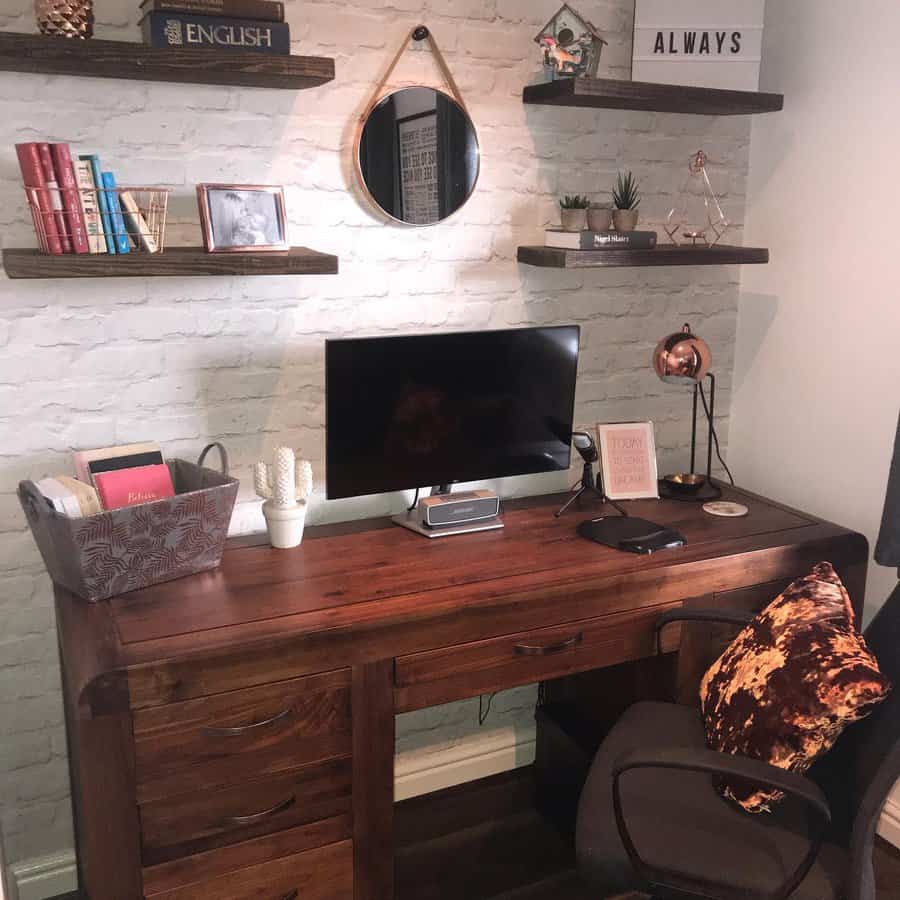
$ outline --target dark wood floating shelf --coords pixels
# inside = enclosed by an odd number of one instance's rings
[[[716,265],[769,263],[769,249],[723,245],[708,247],[685,247],[669,245],[660,245],[653,249],[566,250],[541,246],[519,246],[517,255],[518,261],[530,265],[554,268],[643,267],[654,266]]]
[[[284,252],[208,253],[198,247],[170,247],[160,254],[132,253],[123,255],[91,254],[48,255],[33,249],[12,248],[3,250],[3,264],[9,278],[45,279],[52,278],[187,276],[239,276],[336,274],[338,270],[338,257],[302,247],[294,247]]]
[[[523,91],[523,103],[535,104],[714,115],[741,115],[777,111],[783,108],[784,98],[782,94],[716,89],[605,79],[568,78],[542,84],[526,86]]]
[[[184,50],[149,47],[141,43],[92,39],[84,41],[48,36],[0,31],[0,70],[7,71],[184,83],[249,86],[269,88],[298,89],[314,87],[333,80],[335,76],[334,60],[330,58],[288,55],[278,56],[252,52],[222,52],[204,49]]]

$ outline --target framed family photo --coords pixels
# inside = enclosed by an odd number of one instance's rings
[[[198,184],[197,192],[205,249],[209,252],[286,251],[289,249],[283,188],[279,186],[211,184]]]
[[[659,498],[657,464],[653,423],[648,422],[600,424],[596,426],[604,491],[611,500]]]

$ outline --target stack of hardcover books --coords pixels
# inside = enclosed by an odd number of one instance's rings
[[[657,241],[657,233],[649,231],[633,231],[627,232],[605,231],[601,232],[586,230],[574,232],[568,232],[561,229],[552,228],[545,231],[545,246],[550,248],[578,250],[631,249],[655,249]]]
[[[279,55],[290,55],[290,28],[284,21],[284,4],[270,0],[142,0],[141,9],[144,13],[141,24],[145,42],[153,46],[174,49],[215,49],[225,51],[248,51]]]
[[[73,158],[68,143],[29,142],[15,145],[28,203],[32,212],[41,249],[53,255],[94,253],[125,254],[133,249],[154,253],[159,249],[158,237],[150,227],[132,191],[127,189],[118,190],[114,173],[101,170],[99,157],[93,153]]]

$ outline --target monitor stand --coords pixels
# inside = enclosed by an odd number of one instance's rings
[[[444,526],[429,526],[423,523],[421,510],[414,508],[391,518],[394,523],[431,539],[500,529],[504,527],[502,519],[498,516],[466,522],[458,522]],[[446,496],[451,494],[451,485],[440,485],[431,488],[430,496]]]

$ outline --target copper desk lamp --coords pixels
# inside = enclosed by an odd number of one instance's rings
[[[716,499],[721,496],[721,491],[711,480],[713,446],[716,439],[713,423],[716,379],[710,370],[712,359],[710,348],[705,341],[691,332],[690,324],[685,323],[682,330],[663,338],[653,352],[653,363],[657,376],[665,383],[693,387],[693,396],[690,471],[686,473],[677,473],[664,476],[659,485],[661,496],[682,500],[707,501]],[[702,402],[708,423],[707,446],[707,462],[705,475],[696,472],[698,396]],[[709,400],[708,407],[702,384],[709,378]]]

